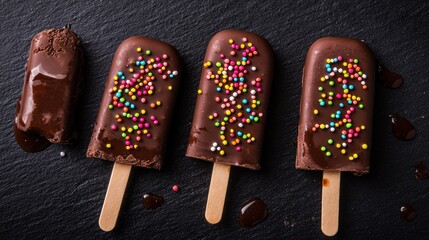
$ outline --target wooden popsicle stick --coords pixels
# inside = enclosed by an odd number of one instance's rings
[[[104,201],[99,220],[99,225],[102,230],[107,232],[113,230],[116,224],[119,213],[124,195],[132,166],[118,163],[114,163],[114,164],[106,195]]]
[[[218,163],[214,163],[208,197],[206,208],[205,215],[206,220],[211,224],[216,224],[221,221],[223,212],[226,195],[231,167],[232,166]]]
[[[341,172],[333,170],[323,170],[322,191],[322,198],[321,221],[321,229],[323,233],[327,236],[334,236],[338,232],[339,218],[339,208],[340,190]]]

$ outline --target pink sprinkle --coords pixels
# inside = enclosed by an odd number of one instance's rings
[[[216,117],[219,115],[217,113],[213,113],[213,116]]]
[[[138,126],[139,128],[143,128],[143,124],[141,123],[139,123]]]
[[[216,102],[220,102],[220,98],[218,97],[216,97],[215,100]]]
[[[351,111],[353,112],[355,109],[354,107],[351,107],[350,110]]]
[[[159,59],[161,58],[157,57],[154,59],[158,62],[161,60]]]
[[[145,120],[144,118],[140,118],[139,121],[143,123]]]
[[[145,123],[144,126],[145,128],[149,128],[150,126],[150,124],[149,123]]]
[[[112,125],[111,128],[111,129],[115,131],[116,129],[117,131],[117,126],[116,125]]]
[[[250,49],[252,52],[256,50],[256,49],[253,45]]]
[[[126,141],[125,143],[126,145],[130,145],[131,144],[130,141]]]
[[[168,55],[167,54],[163,54],[162,58],[165,59],[169,58],[168,57]]]
[[[226,56],[223,54],[220,55],[222,59],[223,58]]]
[[[349,119],[350,117],[349,113],[348,115],[347,113],[345,116],[346,119]]]
[[[353,134],[355,136],[353,137],[358,137],[359,134],[357,132]]]
[[[148,133],[145,135],[149,138],[151,138],[151,133]]]
[[[353,140],[350,138],[349,140],[348,138],[348,143],[352,143]]]
[[[349,68],[348,71],[349,73],[353,73],[355,71],[351,68]]]
[[[236,150],[240,152],[242,150],[240,146],[238,146],[237,145]]]
[[[234,133],[231,133],[230,136],[231,137],[233,138],[235,136]]]
[[[252,142],[249,138],[247,141],[247,143],[251,143]]]
[[[259,113],[259,117],[263,117],[263,113]]]
[[[341,98],[341,94],[337,93],[336,96],[339,100]]]
[[[172,188],[172,189],[174,192],[178,192],[179,190],[179,186],[178,185],[174,185]]]
[[[141,102],[144,103],[146,102],[146,98],[141,98]],[[144,92],[146,92],[145,90]]]
[[[338,60],[341,61],[342,61],[342,56],[338,56]]]
[[[154,123],[156,125],[158,125],[159,121],[157,120],[155,120]]]
[[[138,118],[134,117],[131,119],[135,122],[138,120],[136,119]]]
[[[142,56],[139,56],[138,59],[140,61],[143,59]]]
[[[150,118],[152,121],[156,119],[154,115],[153,114]]]

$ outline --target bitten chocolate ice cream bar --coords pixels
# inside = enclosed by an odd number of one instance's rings
[[[104,92],[91,140],[87,152],[87,156],[148,168],[160,169],[162,164],[162,158],[167,138],[167,132],[172,116],[176,96],[180,80],[181,64],[178,52],[167,43],[154,39],[142,37],[131,37],[124,41],[116,51],[106,83]]]
[[[347,38],[326,37],[318,40],[311,46],[308,52],[304,68],[302,83],[301,110],[297,146],[296,168],[308,170],[329,170],[348,171],[358,173],[368,173],[370,160],[373,109],[374,85],[376,76],[375,63],[372,51],[361,41]]]
[[[75,136],[74,123],[76,105],[79,89],[79,84],[82,78],[83,56],[80,41],[76,34],[66,27],[61,29],[51,29],[43,31],[34,36],[31,43],[29,56],[27,62],[22,92],[17,105],[15,117],[15,133],[16,139],[20,146],[26,151],[33,152],[42,150],[50,143],[70,143]]]
[[[186,156],[231,165],[254,169],[260,169],[260,158],[271,82],[273,77],[273,53],[270,45],[265,39],[253,33],[241,31],[228,30],[217,33],[211,40],[205,55],[194,116]]]

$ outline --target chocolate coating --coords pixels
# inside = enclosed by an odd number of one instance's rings
[[[362,41],[346,38],[325,37],[318,40],[312,45],[308,51],[303,74],[300,121],[298,131],[296,169],[315,170],[330,170],[349,171],[362,174],[369,172],[371,144],[373,102],[376,73],[374,57],[370,49]],[[367,75],[362,79],[347,77],[338,69],[342,68],[345,73],[352,75],[358,72],[354,65],[360,68],[363,73],[360,77]],[[327,64],[327,59],[332,59],[342,56],[342,61]],[[354,96],[359,98],[358,104],[348,102],[348,98]],[[344,122],[331,128],[331,122],[337,123],[345,119],[351,119],[352,122]],[[332,105],[328,104],[329,92],[333,92]],[[328,124],[328,128],[314,128],[317,124]],[[332,71],[332,75],[322,82],[323,77],[330,74],[328,68]],[[351,138],[351,142],[348,142],[350,130],[354,131]],[[354,70],[347,69],[349,62]],[[350,114],[345,111],[355,108]],[[348,59],[358,59],[356,63]],[[325,106],[321,106],[320,101],[324,101]],[[350,159],[356,153],[357,158]],[[334,72],[332,68],[336,68],[338,72]],[[335,118],[338,110],[339,118]],[[343,138],[343,131],[347,132]],[[321,95],[326,92],[325,98]],[[317,115],[313,110],[318,110]],[[344,61],[348,63],[344,66]],[[346,83],[341,81],[346,79]],[[345,88],[350,89],[346,92]],[[345,104],[341,107],[340,103]],[[363,108],[358,107],[362,104]],[[331,143],[327,142],[331,139]]]
[[[80,41],[76,34],[68,28],[52,29],[43,31],[34,36],[31,43],[30,52],[27,62],[24,83],[21,95],[17,104],[15,118],[15,132],[16,140],[23,149],[30,152],[34,152],[42,150],[48,146],[48,142],[66,144],[70,142],[77,136],[73,127],[75,111],[79,90],[79,84],[82,78],[83,56]]]
[[[142,37],[132,37],[125,40],[118,48],[113,59],[97,118],[87,152],[87,157],[93,157],[142,167],[160,169],[162,164],[162,158],[167,137],[168,127],[170,123],[181,75],[181,64],[179,55],[175,48],[164,42],[154,39]],[[128,108],[117,105],[113,107],[112,102],[115,96],[119,96],[117,103],[129,104]],[[120,93],[113,88],[123,88],[131,91]],[[165,70],[161,73],[160,64],[164,64]],[[151,116],[156,117],[157,123],[151,120]],[[123,115],[128,113],[132,114],[130,118]],[[148,131],[150,137],[141,132]],[[123,134],[127,135],[129,139],[123,138]],[[151,50],[149,54],[145,54],[147,50]],[[133,149],[125,148],[132,145]],[[158,100],[161,105],[155,105]],[[166,79],[161,78],[166,74]],[[132,96],[137,96],[133,101]],[[119,117],[122,122],[117,122]],[[149,64],[152,58],[154,62]],[[116,130],[111,129],[114,125]],[[163,55],[167,55],[165,60]],[[125,101],[120,101],[121,97]]]
[[[264,38],[253,33],[233,30],[228,30],[217,33],[211,40],[206,51],[200,82],[199,91],[186,156],[226,164],[243,167],[256,170],[260,168],[260,159],[270,88],[273,75],[273,53],[270,45]],[[250,46],[254,46],[257,53],[246,56],[249,64],[236,69],[231,66],[231,61],[242,61],[244,49],[252,51]],[[231,38],[234,44],[246,47],[238,50],[233,49]],[[253,108],[252,97],[259,101],[258,105]],[[223,84],[216,84],[217,77],[225,80]],[[241,83],[246,85],[246,91],[242,90],[238,87]],[[243,118],[249,119],[249,123],[245,123],[240,128]],[[225,122],[225,132],[222,137],[222,122]],[[249,138],[243,138],[240,134],[251,134]],[[219,70],[230,65],[231,69]],[[255,141],[247,143],[253,136]],[[256,112],[250,120],[251,112]],[[217,121],[221,126],[215,126]],[[262,91],[255,91],[260,87]],[[211,74],[213,79],[208,79]],[[230,119],[225,121],[225,116]],[[222,142],[227,141],[227,146]],[[241,79],[240,73],[244,73]],[[222,103],[227,105],[223,108]],[[219,74],[216,78],[214,74]]]

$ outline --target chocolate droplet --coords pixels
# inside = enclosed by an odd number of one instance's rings
[[[41,151],[48,147],[51,144],[48,140],[42,136],[35,134],[19,130],[15,124],[14,129],[15,137],[17,142],[24,151],[32,153]]]
[[[429,170],[426,165],[423,162],[419,162],[415,167],[415,178],[418,180],[422,180],[429,179]]]
[[[385,87],[393,89],[399,88],[403,83],[403,79],[401,75],[397,73],[393,72],[384,66],[385,65],[380,64],[378,69],[379,73],[380,79],[383,83]]]
[[[411,140],[415,138],[417,132],[415,127],[405,118],[401,116],[398,114],[393,114],[389,116],[391,118],[392,124],[392,130],[393,134],[396,138],[400,140],[407,141]]]
[[[268,214],[268,210],[264,202],[260,199],[256,197],[249,200],[249,201],[245,203],[241,210],[239,219],[239,223],[241,227],[251,227],[256,225],[264,220]]]
[[[408,204],[404,204],[400,209],[400,216],[403,220],[408,221],[413,221],[416,217],[417,216],[416,211],[412,206]]]
[[[150,193],[146,193],[148,194],[144,194],[143,197],[142,202],[145,209],[154,209],[162,206],[164,202],[164,198],[160,196]]]

